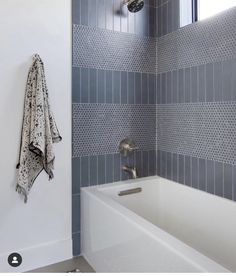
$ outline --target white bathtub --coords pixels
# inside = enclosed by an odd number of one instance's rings
[[[236,203],[231,201],[196,190],[159,177],[151,177],[149,178],[109,184],[94,187],[82,188],[81,197],[81,216],[82,254],[94,268],[98,272],[227,272],[236,272]],[[121,191],[141,186],[142,192],[121,197],[117,195]]]

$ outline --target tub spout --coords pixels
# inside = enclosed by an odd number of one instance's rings
[[[134,179],[138,178],[137,171],[136,167],[123,166],[122,169],[124,171],[130,174],[133,179]]]

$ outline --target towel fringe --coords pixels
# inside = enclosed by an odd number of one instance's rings
[[[24,203],[26,204],[28,200],[28,196],[26,190],[18,184],[17,184],[16,188],[16,192],[19,192],[17,193],[24,196]]]

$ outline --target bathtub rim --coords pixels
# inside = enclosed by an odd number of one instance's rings
[[[121,204],[101,191],[103,191],[109,188],[119,187],[123,188],[128,185],[142,183],[144,182],[163,181],[158,184],[162,185],[164,181],[167,181],[179,185],[179,183],[156,176],[144,178],[146,179],[141,178],[134,180],[129,180],[112,183],[105,184],[94,186],[85,187],[81,188],[81,195],[85,193],[99,201],[107,207],[111,209],[120,215],[134,225],[140,229],[141,231],[150,236],[156,241],[164,245],[170,250],[178,255],[194,266],[200,272],[206,272],[211,273],[215,272],[226,273],[231,271],[226,268],[212,259],[206,256],[189,245],[185,243],[177,238],[146,219],[140,216],[131,210]],[[206,192],[181,184],[185,188],[193,189],[197,192]],[[226,200],[231,202],[232,201],[224,198],[218,197],[219,199]],[[207,193],[210,197],[211,196],[216,196]]]

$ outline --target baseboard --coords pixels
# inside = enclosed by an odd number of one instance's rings
[[[0,255],[0,273],[4,273],[25,272],[56,263],[67,260],[72,258],[72,239],[66,239],[68,240],[63,240],[45,244],[41,244],[35,247],[28,248],[17,250],[17,253],[21,254],[23,260],[21,265],[16,268],[10,266],[7,261],[8,257],[8,254],[13,253],[11,252],[6,254]]]

